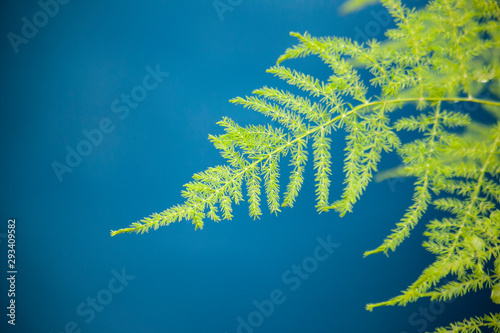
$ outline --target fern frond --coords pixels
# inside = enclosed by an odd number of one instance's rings
[[[267,70],[267,72],[271,73],[283,80],[285,80],[288,84],[293,85],[309,93],[311,96],[316,97],[322,96],[321,101],[337,107],[340,107],[343,102],[338,93],[334,92],[328,85],[309,75],[306,75],[282,66],[274,66]]]
[[[225,133],[208,136],[227,163],[195,174],[182,192],[184,203],[132,223],[130,227],[110,232],[113,236],[122,233],[143,233],[180,220],[192,221],[196,229],[202,229],[206,218],[216,221],[232,219],[232,205],[243,201],[243,186],[246,187],[249,215],[255,219],[262,216],[261,199],[265,191],[270,212],[277,213],[281,207],[293,206],[304,181],[308,159],[308,143],[311,142],[317,211],[335,209],[341,216],[351,211],[372,179],[383,154],[396,150],[404,165],[378,175],[379,180],[397,176],[413,177],[413,199],[404,216],[379,247],[364,254],[394,251],[406,238],[431,208],[445,211],[452,216],[428,221],[423,247],[435,255],[437,259],[402,293],[386,301],[367,305],[368,310],[381,306],[404,305],[425,297],[435,300],[449,300],[479,289],[491,289],[491,302],[500,303],[500,114],[500,8],[496,0],[434,0],[420,10],[408,8],[398,0],[380,0],[396,23],[396,27],[386,32],[389,41],[383,43],[373,40],[361,45],[346,38],[311,36],[307,33],[291,33],[299,42],[288,49],[268,71],[307,95],[302,97],[289,91],[265,86],[253,91],[253,95],[233,98],[231,102],[256,111],[276,122],[271,125],[251,125],[243,127],[225,116],[219,123]],[[345,130],[344,186],[341,197],[329,204],[332,177],[332,130]],[[317,55],[332,71],[326,82],[281,65],[284,60]],[[453,332],[473,332],[485,327],[499,330],[500,316],[494,314],[480,318],[474,318],[450,325]],[[476,123],[463,109],[446,110],[445,106],[468,103],[482,107],[498,120],[496,125]],[[280,163],[285,155],[292,169],[282,199],[280,195]],[[412,131],[419,136],[402,144],[399,131]],[[396,122],[389,116],[397,111],[403,113]],[[409,108],[418,111],[416,116],[403,115]],[[360,76],[359,66],[370,75]],[[435,332],[448,332],[444,327]],[[488,99],[476,97],[488,95]]]
[[[413,198],[413,204],[409,208],[400,222],[396,224],[397,228],[393,230],[391,234],[386,238],[380,246],[375,249],[370,251],[366,251],[363,255],[365,257],[369,255],[382,252],[386,254],[390,250],[395,251],[396,247],[402,243],[410,235],[410,231],[416,226],[422,216],[426,211],[431,200],[431,196],[429,189],[428,179],[421,179],[417,181]]]
[[[276,106],[271,104],[264,100],[256,97],[246,97],[246,99],[240,98],[236,98],[231,100],[232,103],[242,105],[247,108],[250,108],[276,120],[283,125],[292,132],[298,134],[305,133],[307,129],[303,119],[299,115],[292,111],[282,109]]]
[[[245,170],[245,177],[247,188],[249,207],[249,213],[251,217],[258,218],[262,213],[260,207],[260,202],[261,186],[260,184],[261,180],[259,176],[258,168],[256,166],[252,166]]]
[[[273,88],[262,87],[264,88],[254,90],[253,93],[264,98],[278,102],[286,108],[290,110],[304,115],[306,119],[318,125],[329,120],[329,116],[325,109],[316,103],[312,103],[309,99],[293,95],[289,91],[284,92]],[[279,120],[285,117],[277,117],[275,118]],[[306,131],[303,130],[302,133]]]
[[[490,328],[494,329],[494,332],[498,332],[500,329],[500,313],[496,314],[490,314],[483,317],[476,317],[465,320],[461,322],[457,322],[453,323],[449,326],[437,329],[432,333],[446,333],[450,332],[463,333],[482,332],[481,328]]]
[[[262,166],[264,176],[266,193],[267,197],[268,205],[272,214],[280,211],[279,184],[279,169],[278,160],[279,156],[269,154],[269,156]]]
[[[348,138],[348,143],[346,149],[346,157],[344,170],[346,173],[346,186],[341,200],[337,201],[329,207],[334,209],[339,212],[342,217],[347,212],[352,211],[352,206],[358,199],[372,178],[372,173],[377,171],[376,167],[381,157],[382,151],[389,152],[400,144],[399,139],[390,128],[389,121],[383,104],[376,109],[374,113],[364,116],[359,116],[364,120],[359,124],[355,118],[348,128],[352,133]]]
[[[314,153],[314,168],[316,171],[315,177],[317,202],[316,208],[320,211],[326,210],[328,203],[330,182],[329,177],[331,174],[331,156],[330,151],[331,147],[330,144],[331,140],[326,137],[327,131],[323,126],[321,129],[314,137],[313,145]]]
[[[296,86],[304,91],[309,92],[311,96],[318,97],[318,96],[327,95],[325,89],[325,84],[317,79],[313,78],[312,76],[303,74],[294,70],[281,66],[274,66],[267,70],[267,72],[271,73],[290,84]]]
[[[283,207],[292,207],[299,192],[302,186],[304,178],[305,165],[307,161],[306,139],[302,139],[297,141],[296,145],[292,149],[292,159],[290,165],[294,167],[293,171],[291,172],[290,179],[287,189],[284,195]]]
[[[402,295],[395,297],[388,301],[369,305],[369,309],[384,305],[404,305],[421,297],[430,297],[434,299],[449,299],[462,295],[466,292],[480,288],[492,287],[492,281],[500,277],[492,276],[485,268],[485,263],[492,258],[499,258],[500,240],[497,233],[490,234],[496,227],[492,227],[488,216],[497,217],[496,204],[481,196],[484,180],[488,172],[488,165],[496,160],[500,141],[500,131],[491,136],[492,141],[484,144],[486,150],[489,154],[476,157],[481,164],[478,173],[473,177],[476,181],[465,183],[464,188],[459,194],[467,197],[463,200],[453,197],[440,198],[434,201],[436,208],[451,212],[456,218],[439,221],[435,220],[428,225],[428,229],[424,235],[428,237],[430,241],[423,243],[425,247],[438,256],[436,262],[424,270],[422,274]],[[445,286],[432,290],[442,278],[449,274],[456,274],[460,282],[450,282]],[[443,188],[450,187],[454,190],[454,181],[445,181]]]

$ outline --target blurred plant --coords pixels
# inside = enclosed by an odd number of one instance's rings
[[[379,247],[364,254],[394,251],[421,219],[430,206],[450,213],[449,217],[428,222],[424,247],[436,255],[436,259],[406,291],[388,301],[367,305],[367,309],[389,305],[404,305],[425,297],[435,300],[448,300],[482,288],[491,289],[491,300],[500,305],[500,147],[499,97],[500,77],[500,9],[496,0],[435,0],[419,11],[407,8],[398,0],[381,0],[394,19],[396,27],[386,32],[388,40],[382,44],[374,40],[362,45],[345,38],[315,38],[307,34],[292,33],[300,42],[286,51],[268,71],[308,94],[297,95],[290,92],[267,87],[255,90],[252,96],[234,98],[231,102],[259,112],[277,121],[280,125],[242,127],[227,117],[219,122],[226,134],[209,137],[228,163],[196,174],[182,193],[185,202],[134,223],[128,228],[112,231],[112,235],[130,232],[142,233],[183,219],[192,221],[196,229],[203,227],[203,219],[207,217],[215,221],[232,218],[232,204],[243,200],[242,186],[246,185],[250,216],[257,218],[261,215],[262,182],[270,211],[277,214],[282,206],[292,207],[301,188],[309,156],[308,147],[311,142],[316,185],[316,207],[318,211],[336,210],[341,216],[351,211],[375,173],[383,151],[396,150],[403,160],[403,166],[380,174],[379,179],[401,176],[414,177],[415,191],[413,201],[405,215]],[[329,203],[331,165],[331,132],[341,128],[347,132],[344,164],[345,186],[341,199]],[[317,54],[334,72],[325,82],[280,65],[283,61]],[[500,314],[493,314],[453,324],[448,328],[438,328],[436,332],[472,332],[488,326],[500,331]],[[454,103],[473,103],[495,115],[497,122],[489,125],[471,121],[471,117]],[[279,198],[280,158],[288,155],[292,169],[283,198]],[[389,115],[396,110],[407,109],[416,106],[418,114],[393,120]],[[418,138],[402,144],[398,131],[419,132]],[[373,1],[356,0],[343,7],[345,11],[351,11]],[[371,73],[370,86],[363,80],[356,67],[362,67]],[[457,128],[465,128],[461,135]]]
[[[347,14],[358,11],[366,7],[367,6],[379,3],[379,0],[349,0],[345,2],[344,2],[340,8],[340,12],[343,14]]]

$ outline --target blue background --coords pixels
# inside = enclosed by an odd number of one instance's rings
[[[412,199],[411,179],[371,184],[353,213],[341,218],[333,212],[319,215],[315,209],[312,165],[308,165],[305,183],[295,207],[273,217],[263,205],[264,215],[256,221],[248,217],[247,204],[235,206],[235,219],[217,224],[208,220],[201,232],[185,221],[143,235],[129,234],[111,238],[108,232],[181,202],[180,191],[194,173],[224,162],[206,136],[223,133],[215,123],[227,115],[241,124],[266,122],[263,116],[227,102],[230,98],[247,95],[263,85],[286,88],[285,84],[264,71],[296,40],[288,35],[291,30],[316,36],[348,36],[361,42],[371,38],[384,39],[383,31],[391,26],[380,5],[346,16],[338,16],[338,1],[131,1],[70,1],[59,6],[58,11],[16,50],[8,36],[22,35],[23,16],[31,23],[42,9],[38,2],[27,1],[3,1],[0,9],[2,78],[0,84],[2,100],[0,141],[2,157],[1,240],[1,332],[247,332],[419,332],[494,310],[485,291],[447,304],[431,304],[427,299],[404,307],[377,308],[371,313],[363,309],[366,303],[382,301],[398,294],[417,278],[434,257],[421,248],[423,222],[396,253],[361,258],[364,251],[377,247],[404,213]],[[16,218],[16,327],[6,324],[7,219]],[[111,103],[144,82],[148,66],[170,74],[124,117],[112,110]],[[74,168],[59,179],[53,169],[53,162],[64,164],[68,148],[74,149],[86,139],[84,132],[97,129],[105,118],[113,127]],[[311,268],[308,276],[288,275],[294,265],[310,264],[319,238],[339,245],[329,257]],[[334,133],[332,195],[335,199],[341,192],[342,180],[343,133]],[[291,61],[284,64],[326,80],[331,71],[316,58]],[[259,317],[255,303],[268,304],[273,290],[282,290],[281,303]],[[396,156],[386,155],[380,169],[396,166],[399,162]],[[262,320],[253,329],[241,328],[240,321]],[[130,279],[120,285],[115,276],[124,272]],[[93,298],[101,300],[98,312],[89,305]],[[221,13],[213,6],[222,3],[230,9]],[[286,186],[287,167],[283,167],[282,188]],[[293,284],[283,276],[296,276]]]

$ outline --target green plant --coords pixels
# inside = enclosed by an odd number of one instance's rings
[[[383,302],[367,305],[367,309],[389,305],[404,305],[425,297],[435,300],[448,300],[482,288],[492,289],[491,300],[500,305],[500,123],[486,125],[471,121],[471,117],[456,107],[462,103],[474,103],[499,118],[500,40],[500,9],[496,0],[434,0],[421,10],[408,9],[397,0],[382,0],[383,4],[395,20],[397,27],[386,32],[388,40],[382,44],[374,40],[362,44],[343,38],[314,38],[307,34],[290,33],[300,42],[286,51],[268,71],[308,94],[304,97],[287,91],[265,87],[255,90],[252,96],[234,98],[231,102],[259,112],[278,122],[281,126],[240,126],[227,117],[219,122],[226,134],[209,137],[228,163],[196,174],[182,193],[185,202],[134,223],[128,228],[112,231],[112,235],[130,232],[142,233],[183,219],[192,221],[196,229],[202,228],[205,217],[216,221],[232,218],[232,204],[243,200],[242,186],[246,186],[250,216],[257,218],[261,215],[262,183],[270,212],[277,213],[283,207],[292,207],[301,188],[304,176],[304,168],[309,159],[308,146],[312,146],[316,185],[317,211],[336,210],[341,216],[350,212],[377,170],[377,165],[383,152],[397,151],[403,161],[402,167],[379,174],[380,179],[396,176],[414,177],[415,192],[412,203],[405,215],[379,247],[364,254],[394,251],[409,234],[430,206],[450,213],[449,217],[428,222],[424,247],[437,256],[435,262],[426,268],[418,279],[400,295]],[[345,188],[340,199],[330,204],[329,193],[331,169],[331,132],[341,128],[347,133],[344,164]],[[324,82],[280,65],[283,61],[316,54],[334,73]],[[491,314],[441,328],[435,332],[473,332],[489,326],[500,332],[500,314]],[[279,192],[280,158],[287,155],[293,168],[282,199]],[[372,78],[369,83],[379,94],[368,96],[368,85],[358,72],[358,67],[368,70]],[[397,132],[405,130],[421,133],[414,141],[402,143]],[[394,110],[407,110],[413,106],[419,115],[392,119]]]

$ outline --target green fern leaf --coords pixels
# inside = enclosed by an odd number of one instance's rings
[[[373,40],[363,44],[337,37],[313,37],[307,33],[291,33],[299,42],[289,48],[268,71],[306,96],[266,86],[253,91],[251,96],[233,98],[230,102],[258,112],[271,119],[273,124],[243,127],[225,116],[219,123],[225,133],[208,137],[225,160],[225,164],[196,173],[181,193],[185,203],[175,205],[160,213],[155,213],[110,234],[141,233],[183,220],[190,221],[200,230],[207,218],[216,222],[232,219],[232,205],[244,201],[243,190],[245,185],[250,217],[262,217],[261,201],[264,191],[270,212],[278,214],[280,207],[293,207],[306,176],[306,164],[313,163],[316,194],[316,209],[321,212],[334,209],[342,216],[351,211],[378,170],[378,164],[384,154],[397,151],[404,165],[376,174],[377,181],[401,176],[413,178],[414,190],[412,202],[394,229],[378,247],[363,255],[393,251],[407,238],[426,213],[433,209],[446,211],[449,217],[427,221],[423,247],[437,257],[407,289],[389,300],[366,305],[368,311],[380,306],[405,305],[423,298],[434,300],[450,300],[480,289],[491,289],[491,301],[500,304],[500,125],[500,7],[496,0],[434,0],[420,10],[408,8],[398,0],[380,0],[397,25],[386,33],[388,40],[384,42]],[[342,183],[338,175],[332,175],[332,163],[338,159],[331,155],[334,129],[347,133],[344,154],[344,186],[341,197],[330,203],[330,187],[332,182]],[[332,72],[326,81],[281,65],[283,61],[316,55]],[[480,332],[484,327],[500,331],[500,314],[491,314],[451,324],[448,328],[439,328],[434,332]],[[463,109],[446,110],[465,102],[480,106],[498,120],[496,124],[478,124]],[[282,198],[280,192],[281,162],[285,156],[292,168]],[[352,0],[344,7],[352,11],[374,1]],[[400,131],[410,131],[417,136],[402,143]],[[418,113],[410,117],[404,114],[412,108]],[[312,162],[307,151],[312,148]],[[369,73],[369,79],[359,73]]]

